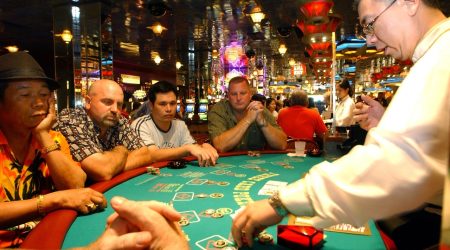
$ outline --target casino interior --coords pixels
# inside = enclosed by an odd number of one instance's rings
[[[332,109],[336,104],[336,84],[344,78],[350,80],[355,100],[362,94],[382,98],[387,102],[393,96],[412,65],[411,61],[398,61],[367,45],[357,14],[349,1],[317,0],[200,0],[194,1],[151,0],[1,0],[0,5],[0,55],[26,50],[40,63],[47,75],[57,80],[61,88],[57,90],[57,110],[69,107],[80,107],[84,105],[84,96],[90,85],[97,79],[110,79],[119,83],[125,93],[125,105],[123,113],[126,117],[146,100],[146,94],[151,85],[163,79],[176,84],[179,94],[177,111],[186,122],[194,138],[199,142],[208,141],[207,113],[215,103],[226,97],[228,80],[236,76],[245,76],[257,93],[281,101],[289,98],[294,89],[300,88],[306,91],[321,113],[325,108],[324,93],[330,93]],[[105,193],[110,200],[114,195],[126,193],[131,199],[156,199],[166,202],[175,201],[175,208],[191,219],[183,226],[193,249],[234,249],[229,234],[231,215],[244,203],[257,198],[258,192],[269,186],[293,181],[308,170],[303,166],[312,166],[327,157],[338,157],[349,150],[342,147],[349,135],[346,131],[330,136],[324,149],[335,152],[326,156],[299,158],[288,158],[285,153],[268,151],[261,154],[248,155],[225,154],[222,161],[212,174],[203,169],[191,169],[189,161],[180,178],[179,170],[163,168],[158,173],[146,174],[146,169],[139,169],[120,175],[107,183],[97,183],[92,186]],[[68,248],[87,244],[100,234],[104,227],[104,222],[113,209],[107,208],[103,213],[77,217],[74,211],[59,211],[49,214],[24,245],[29,248]],[[317,234],[325,238],[324,249],[396,249],[394,244],[372,221],[361,228],[339,225],[324,231],[300,234],[312,243]],[[284,247],[271,245],[277,234],[277,228],[273,228],[261,237],[257,249],[288,249],[291,243],[285,243]],[[211,228],[221,225],[215,234],[206,234],[202,228]],[[323,119],[330,130],[334,131],[332,119]],[[279,183],[268,183],[267,179],[276,175]],[[450,14],[450,4],[446,1],[443,9]],[[279,234],[284,228],[278,228],[278,241],[284,240]],[[167,163],[157,163],[152,167],[163,167]],[[299,223],[297,218],[289,218],[290,222]],[[299,170],[292,175],[292,169]]]

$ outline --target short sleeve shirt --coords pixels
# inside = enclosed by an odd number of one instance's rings
[[[17,201],[31,199],[41,194],[45,194],[55,190],[50,174],[49,169],[40,151],[41,148],[37,141],[33,140],[23,164],[16,160],[8,143],[2,131],[0,131],[0,197],[0,202],[4,202]],[[35,227],[38,221],[30,221],[4,230],[0,230],[0,248],[17,247],[23,240],[29,231]],[[59,143],[62,152],[68,157],[72,159],[67,141],[61,133],[54,131],[50,131],[50,135],[55,142]]]
[[[110,128],[107,132],[106,139],[102,140],[99,138],[100,130],[94,123],[83,108],[78,108],[74,109],[63,109],[59,115],[57,124],[53,128],[59,131],[65,136],[69,143],[71,152],[76,161],[81,161],[93,154],[111,150],[117,146],[124,146],[130,151],[138,149],[145,146],[143,142],[135,133],[128,123],[127,119],[123,118],[119,120],[118,124]]]
[[[221,100],[220,102],[216,103],[208,114],[208,129],[211,140],[216,137],[237,125],[238,122],[233,112],[230,104],[228,100]],[[242,150],[263,150],[267,142],[263,133],[258,126],[256,122],[253,122],[247,130],[239,143],[233,150],[237,151]],[[281,130],[272,114],[265,108],[263,113],[264,117],[268,123],[272,126]]]
[[[298,105],[293,106],[285,108],[280,111],[277,122],[288,136],[295,139],[302,139],[313,140],[314,134],[322,134],[327,132],[327,129],[325,125],[318,112]]]
[[[164,131],[159,128],[155,123],[150,115],[146,115],[141,117],[132,122],[131,126],[135,131],[138,136],[143,140],[146,146],[154,145],[161,149],[168,148],[174,148],[182,146],[188,144],[192,144],[196,143],[192,137],[184,121],[178,120],[173,120],[170,127],[168,131]]]

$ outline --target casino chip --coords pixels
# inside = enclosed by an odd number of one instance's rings
[[[178,221],[178,224],[181,226],[186,226],[190,224],[189,220],[185,217],[181,217],[180,221]]]
[[[248,156],[255,157],[259,157],[261,155],[260,152],[261,151],[248,151]]]
[[[177,161],[173,161],[169,162],[168,167],[168,168],[175,169],[181,169],[186,167],[186,161],[184,160],[175,160]]]
[[[215,212],[220,213],[225,215],[227,214],[231,214],[233,211],[233,209],[229,208],[220,208],[215,210],[217,211]]]
[[[231,183],[225,181],[221,181],[216,183],[220,186],[227,186]]]
[[[209,197],[209,195],[205,193],[198,193],[200,194],[196,194],[195,197],[200,198],[205,198]]]
[[[214,247],[219,248],[223,248],[227,246],[227,242],[224,240],[218,240],[214,242],[213,245]]]
[[[270,234],[263,232],[258,235],[258,241],[263,244],[269,244],[273,243],[273,236]]]
[[[152,166],[150,166],[146,168],[148,174],[155,175],[160,175],[160,169]]]
[[[216,213],[216,210],[214,209],[206,209],[204,212],[204,214],[208,215],[212,215],[212,214]]]
[[[224,215],[222,213],[214,212],[211,216],[214,218],[222,218]]]
[[[224,196],[224,194],[222,193],[214,193],[210,194],[210,197],[213,198],[223,198]]]

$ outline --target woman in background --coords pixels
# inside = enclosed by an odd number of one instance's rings
[[[276,120],[278,117],[278,112],[276,110],[277,103],[275,99],[271,98],[268,98],[266,101],[266,107],[275,118]]]
[[[336,108],[336,126],[341,127],[346,127],[350,126],[354,124],[353,115],[353,111],[355,108],[355,104],[352,98],[353,90],[348,80],[345,79],[336,87],[338,99],[339,97],[339,102]]]

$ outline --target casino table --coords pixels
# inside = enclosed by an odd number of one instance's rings
[[[243,152],[222,154],[216,166],[202,168],[192,159],[186,164],[186,168],[180,169],[172,169],[166,168],[167,162],[154,163],[154,167],[161,168],[159,176],[148,174],[145,168],[136,169],[117,176],[110,181],[96,183],[90,188],[103,192],[108,200],[118,195],[134,200],[156,200],[172,204],[183,216],[189,219],[189,224],[182,227],[188,238],[192,249],[214,249],[213,242],[219,239],[232,242],[230,231],[233,213],[242,206],[251,201],[267,198],[269,196],[257,194],[268,181],[292,182],[299,179],[314,165],[322,161],[323,157],[288,157],[285,152],[265,152],[258,157],[252,157]],[[50,213],[41,222],[30,234],[21,247],[46,249],[67,248],[86,245],[94,241],[104,230],[106,219],[113,211],[109,205],[104,211],[88,215],[78,216],[76,212],[71,210],[61,210]],[[369,222],[371,235],[358,235],[325,231],[325,242],[322,249],[386,249],[383,239],[373,222]],[[267,233],[272,234],[274,238],[274,244],[255,243],[255,249],[286,249],[276,244],[276,226],[266,229]],[[209,211],[220,211],[219,216],[213,215]],[[287,224],[287,219],[280,224]]]

